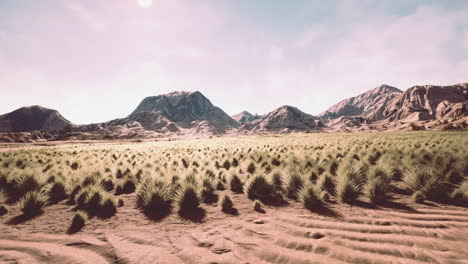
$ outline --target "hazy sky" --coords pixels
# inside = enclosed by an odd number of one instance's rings
[[[296,106],[308,113],[317,114],[342,99],[356,95],[384,83],[404,89],[416,84],[452,84],[468,81],[468,0],[336,0],[101,0],[0,0],[0,115],[23,106],[37,104],[58,110],[68,119],[77,124],[106,121],[129,115],[144,97],[179,90],[200,91],[229,114],[235,114],[243,110],[263,114],[285,104]]]

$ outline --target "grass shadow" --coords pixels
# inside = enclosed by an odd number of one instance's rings
[[[389,200],[387,200],[383,202],[378,204],[381,207],[393,209],[395,209],[412,213],[420,213],[420,212],[413,208],[409,206]]]
[[[213,204],[218,202],[219,198],[219,196],[215,194],[213,194],[208,196],[204,199],[203,203],[208,204]]]
[[[222,211],[227,214],[234,215],[232,216],[237,216],[239,213],[237,209],[233,207],[228,209],[222,210]]]
[[[331,217],[335,218],[339,218],[343,216],[342,215],[336,211],[332,209],[325,206],[326,205],[322,205],[318,207],[313,211],[313,212],[323,216]]]
[[[167,208],[162,208],[162,210],[155,211],[145,210],[143,212],[147,218],[153,221],[161,221],[172,213],[173,209],[172,207],[165,207]]]
[[[189,220],[196,223],[202,223],[206,215],[206,211],[202,208],[195,208],[197,209],[189,210],[179,211],[179,216],[184,219]]]
[[[43,214],[43,212],[39,212],[35,214],[23,214],[16,216],[12,218],[6,222],[9,225],[16,225],[24,223],[37,217]]]

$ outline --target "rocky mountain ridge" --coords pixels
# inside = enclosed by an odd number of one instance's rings
[[[0,141],[9,142],[18,142],[58,140],[153,138],[206,137],[225,135],[322,131],[400,130],[441,129],[465,129],[468,125],[468,82],[449,86],[440,86],[428,85],[412,87],[403,92],[392,86],[382,85],[357,96],[346,99],[331,107],[318,116],[313,116],[303,112],[295,107],[286,105],[278,108],[263,116],[255,115],[245,111],[231,117],[214,104],[200,92],[176,92],[144,98],[135,110],[128,116],[101,123],[85,125],[74,125],[62,116],[57,111],[38,106],[24,107],[0,116]]]

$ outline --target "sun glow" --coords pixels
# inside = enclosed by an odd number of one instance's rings
[[[143,8],[147,8],[151,7],[151,6],[153,2],[153,0],[137,0],[138,4]]]

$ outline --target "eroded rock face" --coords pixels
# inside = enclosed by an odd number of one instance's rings
[[[299,110],[298,108],[286,105],[279,108],[262,117],[262,118],[246,124],[243,126],[247,129],[250,128],[254,132],[279,132],[302,131],[317,129],[323,126],[319,119],[311,115],[305,113]]]
[[[182,128],[193,128],[194,124],[193,121],[207,121],[221,131],[231,128],[235,128],[239,126],[239,124],[219,108],[215,106],[203,95],[199,92],[174,92],[168,94],[150,97],[144,99],[132,114],[133,115],[140,112],[156,112]]]
[[[445,118],[454,118],[461,117],[467,114],[468,96],[468,83],[449,86],[434,86],[430,85],[422,86],[415,86],[407,90],[400,96],[391,101],[384,111],[385,118],[389,121],[401,120],[406,121],[412,121],[431,120]]]
[[[53,131],[62,129],[68,126],[72,126],[72,123],[66,119],[55,110],[50,109],[39,106],[31,106],[29,107],[23,107],[14,111],[0,116],[0,132],[4,133],[11,132],[28,132],[41,130],[46,131]]]
[[[376,120],[383,117],[383,111],[381,108],[385,106],[393,99],[402,94],[402,91],[394,87],[386,85],[382,85],[378,87],[357,96],[346,99],[331,107],[318,116],[321,118],[326,119],[335,119],[344,116],[361,116],[368,119]]]
[[[253,115],[247,111],[244,111],[240,113],[233,116],[231,117],[235,120],[240,123],[244,123],[253,121],[261,118],[261,116],[257,115]]]

